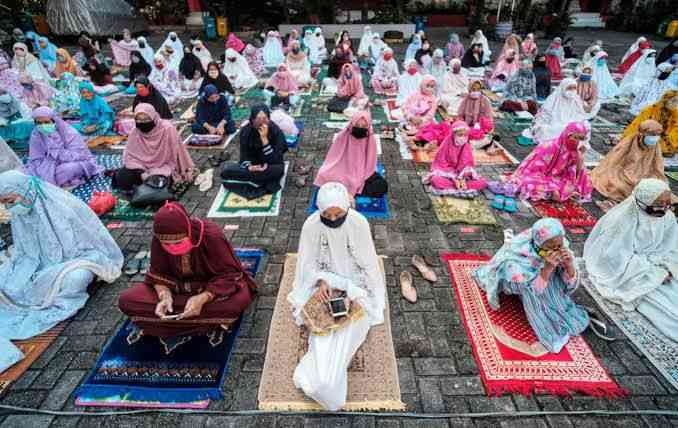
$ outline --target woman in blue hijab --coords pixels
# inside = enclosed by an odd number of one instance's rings
[[[80,83],[80,113],[81,123],[73,125],[80,133],[87,137],[94,137],[108,135],[114,135],[113,128],[115,113],[101,96],[96,93],[92,84],[85,81]]]
[[[235,124],[231,116],[230,108],[227,100],[218,90],[214,85],[208,84],[204,89],[196,108],[196,118],[195,122],[192,126],[192,132],[195,134],[201,134],[218,135],[223,136],[232,134],[236,131]]]
[[[96,276],[110,284],[120,276],[124,258],[118,246],[102,223],[89,207],[78,198],[59,188],[14,170],[10,170],[0,174],[0,203],[4,204],[9,212],[13,246],[10,258],[0,266],[0,372],[23,358],[23,353],[9,341],[27,339],[43,333],[76,313],[88,300],[87,287]]]
[[[54,69],[57,61],[57,49],[55,45],[51,43],[47,37],[39,37],[37,45],[37,49],[38,55],[40,60],[51,73]]]
[[[421,35],[415,32],[412,36],[411,41],[407,48],[405,55],[405,59],[404,62],[406,63],[410,60],[415,59],[415,54],[416,56],[417,51],[421,49],[423,44]]]

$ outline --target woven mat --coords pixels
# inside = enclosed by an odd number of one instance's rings
[[[625,392],[615,383],[595,356],[582,336],[573,337],[559,354],[544,354],[528,322],[518,296],[502,296],[499,310],[495,311],[490,308],[485,295],[472,276],[473,271],[488,261],[489,257],[467,254],[446,253],[441,256],[447,266],[465,327],[484,386],[489,396],[513,393],[527,395],[542,393],[568,396],[577,392],[600,397],[610,398],[624,396]]]
[[[439,222],[444,224],[451,223],[460,223],[480,225],[498,225],[497,221],[489,208],[481,198],[469,199],[464,199],[442,196],[431,196],[433,210]]]
[[[61,323],[48,331],[40,335],[27,340],[13,341],[13,344],[17,346],[24,355],[24,358],[0,374],[0,396],[5,392],[12,382],[16,381],[40,356],[61,333],[65,329],[65,324]]]
[[[239,133],[241,129],[237,129],[235,133],[228,135],[226,139],[223,139],[220,144],[212,145],[199,145],[191,144],[192,139],[194,134],[190,134],[183,142],[189,149],[196,150],[224,150],[230,143]]]
[[[297,258],[297,254],[288,254],[271,323],[266,356],[258,394],[258,408],[262,410],[322,410],[319,405],[304,395],[293,383],[293,373],[305,351],[309,339],[304,330],[295,324],[287,297],[293,286]],[[390,312],[387,298],[384,316],[384,323],[371,328],[366,340],[356,353],[348,370],[348,397],[344,410],[404,410],[405,406],[401,401],[398,373],[390,324]],[[383,262],[381,268],[383,274]]]
[[[565,227],[591,227],[595,226],[597,219],[590,214],[585,208],[575,201],[569,200],[561,203],[549,201],[538,201],[530,202],[530,204],[537,215],[544,218],[549,217],[558,219]]]
[[[500,143],[494,142],[495,146],[499,149],[495,154],[490,155],[484,150],[473,150],[473,156],[477,166],[489,166],[512,165],[516,165],[519,163],[516,158],[509,153]]]

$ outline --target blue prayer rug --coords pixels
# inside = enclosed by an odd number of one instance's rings
[[[103,174],[99,174],[88,181],[79,186],[78,186],[71,190],[72,194],[80,199],[87,204],[88,204],[95,192],[112,192],[112,178]]]
[[[241,322],[242,317],[234,323],[218,345],[214,346],[209,342],[214,338],[206,335],[193,336],[187,345],[179,346],[169,356],[156,337],[143,336],[132,344],[128,344],[128,337],[135,328],[128,319],[105,347],[95,366],[81,386],[76,391],[76,403],[80,405],[110,407],[165,407],[186,408],[205,400],[223,398],[221,387],[228,372],[228,362],[233,351]],[[266,252],[258,249],[236,249],[236,254],[241,260],[245,269],[254,276],[260,269]]]

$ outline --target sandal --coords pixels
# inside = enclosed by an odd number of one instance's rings
[[[201,182],[199,184],[199,191],[204,192],[206,192],[211,189],[213,185],[214,175],[214,169],[209,169],[199,176],[198,178],[201,178]]]
[[[413,285],[413,279],[411,274],[407,271],[403,271],[400,275],[401,294],[408,302],[412,303],[416,303],[417,299],[417,294],[416,290]]]
[[[424,259],[419,255],[414,255],[411,261],[412,265],[418,269],[423,278],[432,283],[437,282],[437,276],[426,263]]]
[[[146,256],[145,251],[139,251],[134,257],[127,262],[127,266],[124,273],[129,276],[135,276],[140,272],[143,260]]]
[[[611,342],[616,340],[616,338],[607,336],[607,327],[605,323],[594,317],[590,315],[589,318],[590,320],[589,327],[594,334],[603,340]]]
[[[517,212],[518,210],[515,199],[512,197],[508,197],[507,195],[504,200],[504,204],[503,209],[504,211],[512,214]]]
[[[306,177],[304,176],[300,176],[295,179],[294,183],[297,188],[302,188],[306,186]]]
[[[490,205],[491,207],[497,210],[503,210],[504,208],[505,202],[505,198],[502,194],[497,194],[494,199],[492,203]]]
[[[146,275],[148,273],[150,266],[150,254],[149,250],[144,252],[144,257],[141,261],[140,264],[140,268],[138,273],[142,275]]]

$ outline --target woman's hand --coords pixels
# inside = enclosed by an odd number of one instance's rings
[[[262,144],[264,146],[268,145],[269,141],[268,143],[269,128],[267,124],[262,124],[258,129]]]
[[[155,313],[159,318],[163,318],[169,313],[173,313],[173,299],[172,294],[167,287],[161,286],[156,286],[155,288],[158,295],[159,301],[156,306]]]
[[[543,258],[545,262],[545,269],[547,268],[554,269],[561,264],[561,254],[558,252],[549,252],[543,256]]]
[[[208,292],[203,292],[203,293],[193,296],[189,298],[184,309],[184,312],[177,317],[177,320],[187,319],[194,318],[198,317],[201,313],[204,305],[212,300],[212,294]]]
[[[329,286],[323,279],[319,280],[317,284],[319,288],[318,293],[318,295],[322,303],[328,303],[331,297],[331,290]]]

